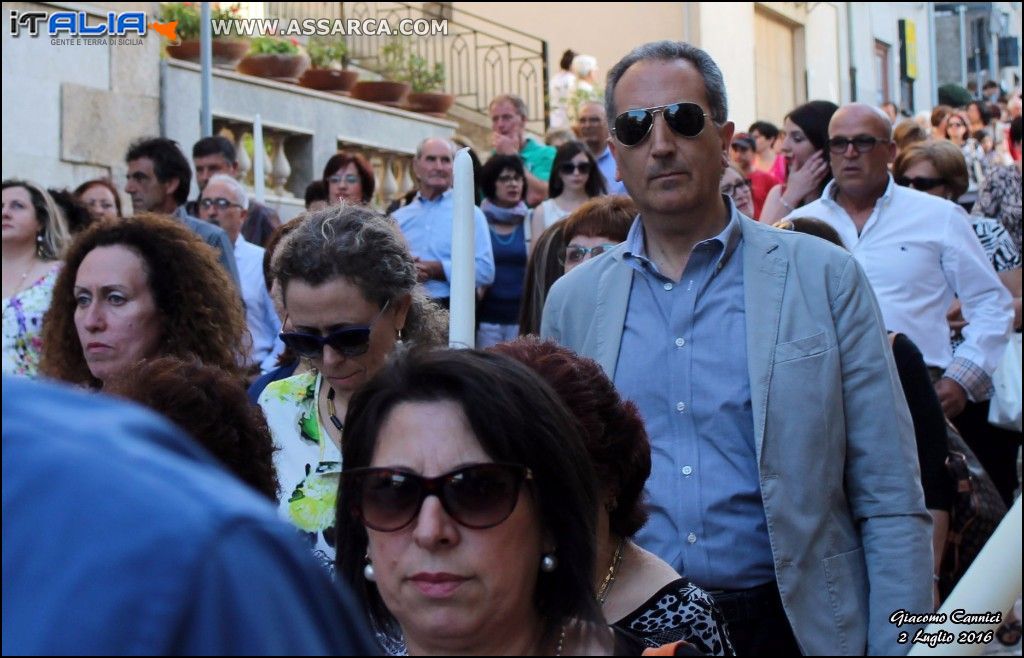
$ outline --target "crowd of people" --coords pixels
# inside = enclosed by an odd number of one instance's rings
[[[740,133],[730,120],[722,73],[706,51],[668,40],[637,47],[609,69],[603,102],[590,98],[575,106],[568,138],[556,148],[527,134],[524,100],[504,93],[490,103],[491,149],[477,169],[474,266],[477,301],[476,349],[447,349],[451,293],[454,141],[433,136],[416,145],[412,166],[417,188],[383,213],[371,206],[377,181],[364,155],[338,151],[306,191],[306,212],[285,223],[239,181],[235,145],[222,136],[203,137],[187,155],[169,138],[142,138],[130,145],[123,191],[106,179],[88,180],[68,194],[17,178],[3,181],[4,652],[305,652],[473,655],[762,655],[907,653],[892,611],[933,612],[938,604],[954,485],[945,469],[948,431],[963,435],[1008,505],[1019,492],[1021,433],[988,424],[993,375],[1021,318],[1021,124],[1019,91],[994,115],[985,103],[935,108],[928,128],[865,104],[813,100],[790,110],[780,127],[759,120]],[[96,508],[103,510],[82,557],[67,558],[27,537],[33,518],[49,515],[58,536],[77,532]],[[596,61],[569,51],[562,67],[593,92]],[[165,609],[140,605],[136,626],[116,609],[123,602],[166,597]],[[37,498],[28,472],[49,475],[55,466],[60,484]],[[44,629],[72,623],[82,642],[70,645]],[[49,578],[57,559],[71,560],[79,579]],[[115,522],[123,516],[146,528],[136,536]],[[132,401],[172,421],[172,426],[112,396]],[[66,383],[77,392],[30,380],[39,376]]]

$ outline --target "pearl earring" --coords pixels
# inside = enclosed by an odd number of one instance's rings
[[[363,573],[365,579],[370,582],[375,582],[376,577],[374,568],[367,555],[366,559],[368,563],[364,566]]]
[[[553,553],[548,553],[543,556],[541,562],[541,571],[547,573],[551,573],[557,568],[558,564],[557,558],[555,557]]]

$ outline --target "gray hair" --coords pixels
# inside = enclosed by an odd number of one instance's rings
[[[528,119],[528,109],[524,100],[519,96],[511,94],[503,94],[493,98],[488,105],[489,110],[497,104],[501,102],[508,102],[512,104],[517,114],[522,117],[524,121]]]
[[[242,184],[236,179],[228,174],[218,173],[210,177],[207,182],[207,187],[213,182],[224,183],[230,187],[235,198],[235,202],[240,205],[243,209],[248,209],[249,201],[247,192]]]
[[[435,140],[443,142],[449,149],[453,159],[458,148],[452,140],[442,137],[428,137],[421,141],[417,146],[415,154],[415,159],[420,159],[425,145],[430,141]]]
[[[703,80],[712,121],[720,125],[725,123],[728,115],[727,98],[722,73],[712,58],[703,50],[686,43],[666,40],[645,44],[637,47],[612,67],[608,74],[605,95],[605,104],[607,116],[611,119],[617,115],[614,103],[614,93],[619,80],[632,65],[642,61],[666,61],[685,60],[693,64],[700,74]]]
[[[444,345],[447,341],[447,315],[441,308],[426,298],[422,286],[417,285],[416,267],[401,232],[392,220],[366,207],[342,203],[304,216],[299,226],[283,239],[274,256],[273,269],[287,309],[287,285],[293,278],[315,286],[336,278],[345,278],[359,289],[364,298],[382,308],[387,303],[395,304],[406,294],[413,298],[404,329],[407,339],[416,346],[429,347]]]

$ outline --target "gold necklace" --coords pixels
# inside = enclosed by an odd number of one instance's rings
[[[618,544],[615,551],[608,571],[597,592],[596,597],[598,604],[603,605],[607,597],[608,592],[614,583],[616,577],[617,571],[622,559],[622,555],[626,540],[624,537]]]

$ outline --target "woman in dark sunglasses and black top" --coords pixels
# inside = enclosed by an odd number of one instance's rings
[[[442,350],[399,356],[353,397],[346,417],[343,448],[344,468],[338,503],[337,573],[361,599],[377,632],[416,655],[610,655],[613,637],[604,625],[594,591],[595,478],[575,421],[556,395],[537,374],[510,358],[473,350]]]
[[[416,269],[405,242],[392,222],[368,208],[341,204],[309,215],[281,242],[274,263],[274,276],[280,288],[287,319],[280,339],[299,356],[310,359],[314,370],[268,384],[259,398],[277,449],[274,460],[281,486],[280,508],[283,516],[308,535],[317,557],[329,568],[334,560],[334,509],[341,462],[340,440],[349,397],[378,371],[400,343],[419,349],[445,343],[445,313],[426,299],[416,285]]]
[[[570,141],[559,147],[556,153],[549,182],[549,198],[534,209],[531,214],[530,236],[539,236],[544,230],[570,214],[588,200],[607,193],[604,177],[599,172],[596,161],[583,144],[578,141]]]

